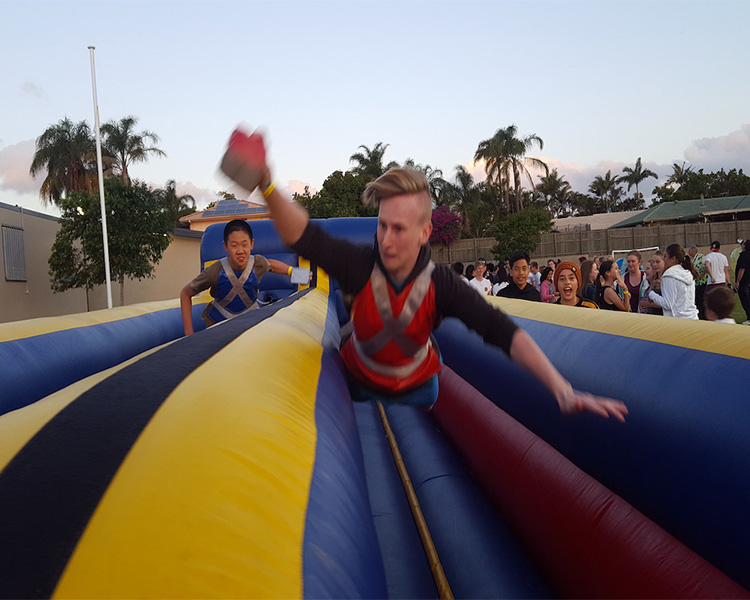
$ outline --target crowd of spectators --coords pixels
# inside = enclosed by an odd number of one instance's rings
[[[726,323],[736,323],[731,317],[734,307],[734,298],[737,293],[747,318],[743,325],[750,325],[750,240],[744,240],[734,273],[734,284],[731,283],[728,258],[721,252],[721,244],[715,240],[707,257],[699,252],[694,244],[686,250],[679,244],[671,244],[664,250],[656,250],[646,261],[638,250],[630,251],[624,260],[616,261],[613,256],[579,257],[579,263],[549,259],[543,269],[523,251],[514,252],[503,263],[493,264],[481,259],[465,267],[461,262],[454,263],[453,268],[462,279],[481,294],[597,309],[661,315],[694,320],[703,319]]]

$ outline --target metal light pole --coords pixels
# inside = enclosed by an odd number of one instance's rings
[[[105,272],[108,308],[112,309],[112,298],[109,255],[108,244],[107,225],[104,192],[103,174],[99,114],[97,96],[94,57],[95,46],[88,46],[90,55],[95,125],[98,174],[102,225]]]

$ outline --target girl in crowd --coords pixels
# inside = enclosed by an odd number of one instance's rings
[[[496,276],[497,282],[493,285],[493,289],[492,294],[497,295],[499,291],[503,289],[509,285],[509,278],[507,273],[503,265],[500,265]]]
[[[581,273],[579,267],[574,263],[569,261],[565,261],[557,265],[554,274],[554,285],[559,294],[559,298],[555,303],[568,306],[577,306],[597,309],[599,308],[595,302],[579,297],[578,293],[581,286]]]
[[[581,274],[582,284],[579,290],[579,296],[584,299],[594,302],[595,300],[596,286],[596,280],[598,279],[599,271],[597,263],[595,261],[587,260],[581,264]]]
[[[553,276],[555,271],[553,268],[548,266],[543,271],[541,277],[541,286],[540,293],[542,302],[551,303],[555,301],[555,289],[553,280]]]
[[[665,253],[658,249],[649,260],[646,271],[647,280],[650,286],[650,290],[653,290],[659,294],[661,287],[661,276],[665,269],[664,262]],[[641,301],[640,308],[642,313],[651,314],[662,315],[663,311],[657,304],[648,299],[648,293]]]
[[[695,280],[698,275],[691,259],[685,252],[682,246],[678,244],[672,244],[667,247],[664,262],[666,269],[661,278],[661,287],[660,294],[652,290],[647,297],[662,308],[664,315],[688,319],[698,319],[698,311],[695,304]]]
[[[624,282],[630,294],[629,298],[630,302],[630,312],[641,312],[640,307],[640,302],[647,294],[650,286],[644,273],[641,269],[641,254],[634,250],[629,253],[626,258],[627,270],[624,276]]]
[[[619,310],[625,312],[629,312],[630,308],[629,293],[625,285],[616,262],[609,260],[605,260],[600,267],[600,276],[597,281],[596,294],[596,302],[601,309],[614,310]],[[614,289],[615,282],[619,283],[620,289],[623,295],[621,297]]]

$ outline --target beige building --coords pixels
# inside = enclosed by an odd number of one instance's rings
[[[56,294],[51,290],[48,260],[59,226],[55,217],[0,202],[0,259],[3,265],[3,275],[0,279],[0,323],[40,317],[64,315],[107,308],[106,285],[98,286],[88,293],[82,289],[75,289]],[[178,229],[173,231],[171,243],[156,266],[152,278],[124,281],[124,305],[150,301],[178,299],[181,288],[200,271],[200,242],[203,232]],[[120,305],[120,285],[112,281],[112,306]]]

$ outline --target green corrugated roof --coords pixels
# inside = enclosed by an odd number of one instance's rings
[[[663,221],[686,221],[693,220],[716,213],[746,211],[750,210],[750,195],[729,197],[698,199],[660,203],[651,207],[644,212],[640,213],[609,227],[618,228]]]

